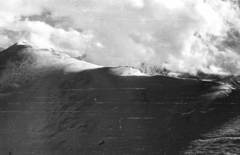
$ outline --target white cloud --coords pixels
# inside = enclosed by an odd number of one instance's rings
[[[60,28],[55,28],[43,22],[37,21],[32,21],[26,20],[24,21],[19,21],[11,23],[8,24],[7,27],[2,27],[2,29],[5,29],[13,31],[18,37],[10,39],[6,34],[1,37],[1,44],[4,48],[5,47],[9,46],[14,43],[23,40],[35,45],[38,46],[49,48],[54,48],[54,49],[70,55],[71,56],[76,57],[83,54],[86,47],[87,42],[89,42],[93,36],[90,32],[88,33],[80,33],[80,32],[73,29],[71,29],[67,30],[67,31]]]
[[[120,1],[108,0],[97,1],[95,0],[68,1],[64,0],[37,0],[33,1],[29,0],[12,0],[6,1],[0,0],[0,30],[10,30],[18,33],[14,39],[8,36],[2,37],[5,45],[12,43],[12,40],[24,39],[34,44],[50,47],[73,56],[77,56],[86,53],[88,59],[95,63],[108,66],[119,65],[130,65],[135,66],[143,62],[152,65],[164,66],[173,70],[195,73],[199,70],[210,73],[221,73],[227,70],[237,74],[239,65],[238,63],[239,56],[237,46],[229,46],[238,40],[238,37],[232,37],[231,43],[223,43],[230,38],[228,33],[233,30],[237,30],[240,28],[238,8],[229,1],[213,0],[198,0],[194,1],[190,0],[124,0]],[[58,28],[49,25],[43,22],[29,21],[30,20],[21,21],[19,17],[23,16],[40,15],[45,11],[49,11],[53,19],[62,19],[65,27],[61,29],[61,20]],[[82,29],[83,33],[75,30]],[[226,65],[223,61],[231,62]],[[70,29],[65,29],[67,24]]]
[[[142,8],[144,5],[144,0],[129,0],[129,1],[132,5],[133,7]]]
[[[11,44],[11,39],[7,36],[3,34],[2,35],[0,31],[0,47],[7,47],[5,46]]]

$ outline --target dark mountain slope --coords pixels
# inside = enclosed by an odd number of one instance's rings
[[[33,47],[25,46],[21,48],[16,45],[12,49],[16,48],[12,53],[17,52],[11,55],[11,50],[4,51],[0,58],[2,67],[0,71],[1,86],[0,97],[0,154],[11,154],[26,155],[31,154],[40,155],[115,154],[178,154],[186,152],[196,152],[198,145],[191,143],[200,139],[205,135],[209,135],[212,131],[221,138],[225,136],[216,132],[222,130],[222,125],[230,122],[240,114],[239,105],[239,91],[224,84],[208,81],[180,79],[163,76],[156,76],[152,77],[141,75],[135,70],[127,67],[115,68],[104,68],[74,59],[50,50],[37,49]],[[239,144],[233,140],[235,149],[229,150],[230,146],[226,146],[226,152],[237,153]],[[209,151],[212,151],[210,146]]]
[[[231,85],[232,87],[236,89],[240,89],[240,76],[230,76],[232,77],[228,77],[221,79],[221,82]]]
[[[4,50],[4,48],[2,47],[0,47],[0,52]]]

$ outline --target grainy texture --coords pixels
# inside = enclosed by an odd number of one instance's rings
[[[112,74],[111,68],[99,68],[101,69],[88,70],[76,73],[63,74],[61,70],[46,70],[31,76],[23,76],[19,73],[16,77],[21,78],[10,82],[6,85],[2,85],[0,95],[0,155],[8,155],[10,151],[12,155],[56,155],[103,154],[110,155],[137,154],[148,155],[161,154],[165,155],[186,154],[238,154],[239,150],[239,90],[211,89],[214,88],[220,88],[221,84],[212,82],[193,80],[186,80],[160,76],[149,77],[145,76],[128,76],[124,77]],[[0,73],[4,73],[4,68]]]

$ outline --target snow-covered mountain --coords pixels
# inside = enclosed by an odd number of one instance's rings
[[[164,76],[148,76],[131,67],[104,67],[76,59],[64,54],[56,52],[51,49],[46,49],[34,46],[27,43],[17,43],[0,53],[0,138],[0,154],[12,154],[57,155],[80,154],[183,154],[202,152],[207,155],[211,151],[237,154],[239,150],[239,130],[232,130],[231,134],[221,134],[234,128],[239,120],[239,102],[238,77],[225,78],[218,81],[208,81],[185,78],[179,78]],[[222,148],[216,148],[206,143],[208,151],[199,149],[203,139],[212,141],[214,137],[208,135],[215,135],[214,143],[219,140],[224,144],[224,152]],[[228,139],[224,140],[227,135]]]

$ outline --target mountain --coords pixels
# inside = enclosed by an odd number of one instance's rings
[[[0,47],[0,52],[4,50],[4,48]]]
[[[240,89],[240,76],[229,76],[231,77],[226,77],[220,80],[222,82],[232,86],[232,87],[236,89]]]
[[[98,154],[191,154],[201,153],[209,154],[213,151],[217,153],[226,153],[238,154],[239,150],[239,130],[238,126],[240,110],[239,101],[239,90],[227,83],[232,80],[220,81],[207,81],[185,78],[185,79],[166,76],[148,76],[131,67],[103,67],[79,60],[53,50],[34,46],[27,43],[17,43],[0,53],[0,132],[0,154],[49,155]]]

